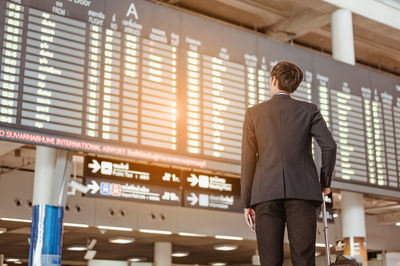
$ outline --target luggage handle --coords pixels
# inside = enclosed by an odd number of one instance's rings
[[[330,249],[328,235],[328,227],[326,209],[325,197],[324,192],[322,192],[323,202],[323,218],[324,234],[326,255],[326,260],[327,266],[331,266]]]

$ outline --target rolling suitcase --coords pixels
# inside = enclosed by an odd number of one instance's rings
[[[345,256],[338,256],[335,262],[331,264],[330,251],[330,250],[328,238],[328,225],[327,221],[326,210],[325,197],[323,192],[322,191],[323,203],[323,215],[324,235],[325,242],[326,256],[326,260],[327,266],[339,266],[337,265],[346,266],[359,266],[358,262],[354,259],[350,259]]]

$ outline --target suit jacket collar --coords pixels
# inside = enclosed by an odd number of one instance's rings
[[[270,99],[273,100],[286,99],[290,99],[291,97],[290,95],[282,94],[276,94]]]

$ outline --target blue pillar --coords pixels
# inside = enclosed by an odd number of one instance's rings
[[[33,199],[33,206],[29,266],[50,266],[61,265],[63,221],[63,215],[70,174],[72,156],[72,152],[45,147],[37,146],[36,155],[34,184]]]

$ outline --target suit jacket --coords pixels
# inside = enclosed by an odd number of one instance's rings
[[[330,187],[331,179],[336,159],[336,144],[333,137],[316,105],[296,100],[285,94],[277,94],[271,99],[247,109],[245,116],[243,128],[241,170],[241,195],[243,207],[248,208],[260,202],[285,198],[311,200],[322,202],[322,188]],[[315,164],[312,155],[312,136],[317,140],[322,152],[322,164],[319,181]]]

